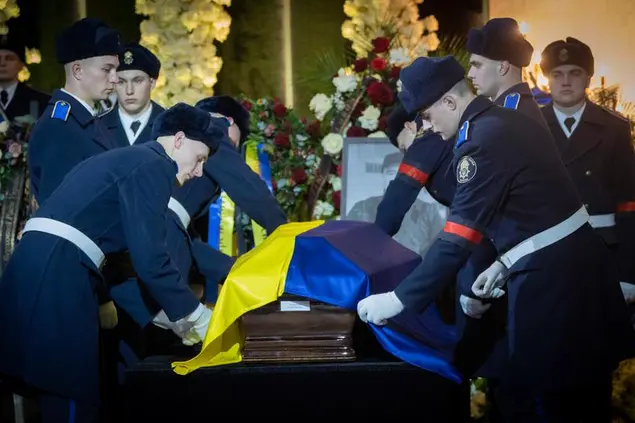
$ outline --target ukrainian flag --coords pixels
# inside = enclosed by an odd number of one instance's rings
[[[393,290],[421,261],[421,257],[398,243],[371,223],[352,221],[313,221],[282,225],[253,250],[239,257],[227,277],[219,296],[201,352],[191,360],[171,364],[176,374],[185,375],[199,368],[241,362],[244,337],[240,323],[241,315],[277,300],[284,293],[304,297],[354,311],[359,301],[369,295]],[[443,323],[435,307],[431,306],[421,316],[405,311],[382,327],[371,325],[373,332],[382,346],[389,352],[404,361],[459,383],[462,379],[459,373],[450,363],[456,338],[453,327]]]

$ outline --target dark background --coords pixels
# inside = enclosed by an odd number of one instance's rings
[[[278,0],[234,0],[228,10],[232,18],[230,34],[227,40],[219,45],[219,54],[224,62],[215,90],[217,94],[237,95],[241,93],[251,97],[274,96],[283,96],[282,87],[281,27]],[[348,46],[341,34],[341,26],[346,18],[343,12],[343,0],[292,0],[293,59],[296,108],[304,109],[315,92],[323,88],[306,76],[324,67],[324,56],[343,58]],[[54,45],[57,34],[75,20],[74,0],[18,0],[21,16],[8,21],[11,35],[20,35],[30,47],[37,47],[42,55],[42,63],[30,66],[31,77],[28,83],[41,90],[50,92],[63,84],[63,68],[56,63]],[[442,40],[457,36],[465,36],[470,27],[481,25],[482,0],[425,0],[419,7],[421,17],[435,15],[439,22],[438,36]],[[135,0],[87,0],[87,16],[100,18],[120,31],[124,41],[139,41],[139,26],[144,17],[135,13]],[[337,69],[327,70],[334,73]]]

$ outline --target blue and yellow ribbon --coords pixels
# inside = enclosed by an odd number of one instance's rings
[[[209,212],[208,242],[213,248],[230,256],[237,256],[237,244],[234,237],[235,219],[235,204],[223,190],[218,199],[210,205]]]

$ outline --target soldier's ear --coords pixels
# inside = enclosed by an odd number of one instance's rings
[[[79,62],[75,62],[71,64],[71,72],[73,76],[76,80],[81,80],[83,71],[81,64]]]
[[[186,139],[184,132],[180,131],[174,135],[174,145],[176,149],[180,149],[183,145],[185,141],[185,137]]]
[[[442,104],[447,108],[452,111],[456,110],[457,106],[456,98],[450,94],[446,94],[442,99]]]
[[[498,71],[499,75],[503,76],[507,74],[509,71],[511,67],[510,63],[507,61],[500,61],[498,67]]]

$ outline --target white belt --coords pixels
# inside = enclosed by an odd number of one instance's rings
[[[168,204],[168,208],[174,212],[178,217],[186,230],[189,225],[190,221],[190,217],[188,213],[181,203],[172,197],[170,197]]]
[[[615,218],[615,214],[606,214],[602,215],[591,215],[589,221],[590,225],[594,228],[602,228],[611,227],[616,225]]]
[[[556,225],[523,241],[501,256],[498,260],[509,269],[518,261],[525,256],[546,247],[559,241],[570,235],[589,221],[589,216],[584,206],[568,218]]]
[[[48,218],[31,218],[26,223],[23,232],[35,231],[42,232],[57,236],[66,240],[74,244],[79,249],[88,256],[95,265],[98,270],[104,262],[105,256],[102,250],[98,247],[96,243],[76,228],[62,222]]]

